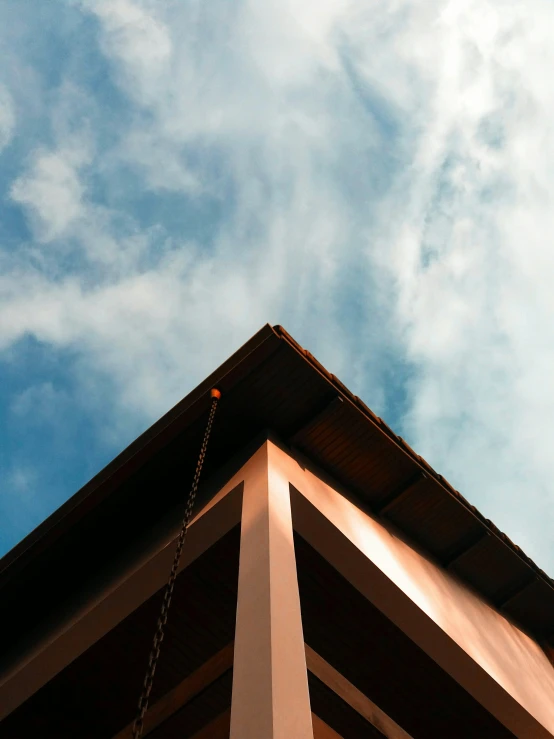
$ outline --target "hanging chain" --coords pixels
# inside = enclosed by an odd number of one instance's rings
[[[140,739],[143,733],[144,725],[144,717],[147,711],[149,699],[152,688],[155,671],[159,657],[168,617],[168,612],[172,598],[179,564],[185,540],[187,529],[191,518],[207,447],[219,398],[221,397],[220,391],[214,388],[211,392],[212,402],[209,417],[200,451],[191,489],[189,493],[181,528],[178,538],[171,572],[166,586],[148,663],[141,694],[138,704],[136,717],[133,726],[133,739]]]

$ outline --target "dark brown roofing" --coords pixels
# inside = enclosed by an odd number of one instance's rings
[[[22,633],[36,625],[36,619],[53,610],[70,583],[92,577],[124,547],[139,539],[168,510],[179,505],[193,470],[209,402],[209,390],[216,384],[223,392],[206,465],[205,478],[213,474],[267,429],[277,434],[284,443],[294,447],[359,496],[364,505],[399,528],[416,543],[540,641],[554,643],[554,582],[501,532],[458,493],[378,417],[279,326],[266,326],[183,400],[158,421],[0,561],[0,620]],[[38,616],[24,610],[20,593],[30,593],[43,604]]]

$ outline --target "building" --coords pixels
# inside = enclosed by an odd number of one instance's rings
[[[335,737],[542,739],[554,737],[554,582],[281,328],[266,326],[196,389],[152,427],[0,561],[0,613],[2,632],[0,695],[0,736],[6,739],[129,738],[178,531],[204,432],[212,387],[221,391],[195,509],[188,532],[143,736],[206,739],[331,739]]]

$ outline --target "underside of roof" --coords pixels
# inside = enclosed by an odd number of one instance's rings
[[[361,401],[278,326],[265,326],[205,381],[163,417],[0,561],[0,616],[11,639],[32,629],[59,604],[73,581],[90,578],[112,559],[146,534],[154,522],[181,505],[193,472],[213,385],[223,392],[203,476],[205,481],[221,473],[234,457],[269,429],[281,442],[299,451],[358,497],[360,505],[386,520],[443,566],[454,573],[541,643],[554,646],[554,582],[486,518],[475,509]],[[33,602],[41,602],[41,609],[21,607],[29,596],[20,594],[32,593]]]

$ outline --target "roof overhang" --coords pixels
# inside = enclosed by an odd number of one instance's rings
[[[153,524],[182,504],[196,461],[212,387],[217,386],[223,392],[203,479],[211,485],[248,445],[269,429],[286,445],[300,452],[352,492],[359,505],[382,517],[442,565],[452,571],[537,640],[554,645],[554,582],[457,492],[380,419],[280,327],[266,326],[184,399],[159,420],[0,561],[0,600],[5,633],[25,633],[59,604],[70,582],[93,577],[112,556],[148,535]],[[21,593],[30,592],[44,604],[40,614],[25,611]]]

